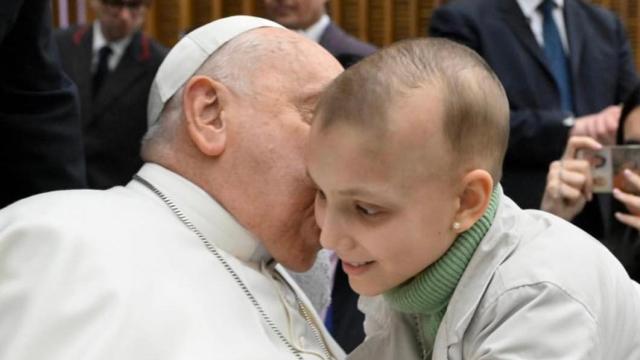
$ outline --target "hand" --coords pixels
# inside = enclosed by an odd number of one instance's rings
[[[616,140],[616,136],[621,110],[621,106],[609,106],[600,112],[595,114],[584,116],[576,119],[575,123],[570,133],[570,136],[588,136],[593,138],[604,145],[614,145]]]
[[[630,214],[626,214],[618,212],[614,213],[617,220],[640,231],[640,197],[632,194],[626,193],[616,188],[613,192],[614,197],[625,205]],[[640,176],[627,169],[624,174],[628,182],[638,190],[640,190]]]
[[[579,149],[588,149],[597,150],[602,147],[598,142],[589,137],[581,137],[575,136],[570,138],[564,153],[561,159],[550,164],[545,191],[541,205],[542,210],[549,212],[569,221],[573,219],[584,207],[587,201],[592,200],[592,179],[590,165],[586,159],[577,159],[576,156]]]

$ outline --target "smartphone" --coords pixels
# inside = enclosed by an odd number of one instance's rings
[[[618,146],[606,146],[597,151],[582,150],[578,155],[579,158],[587,159],[591,165],[593,181],[593,193],[611,193],[615,187],[625,192],[640,195],[640,189],[629,183],[624,175],[624,170],[629,169],[640,175],[640,145],[620,145]]]

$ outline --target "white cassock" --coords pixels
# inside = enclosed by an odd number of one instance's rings
[[[139,174],[172,200],[175,205],[218,250],[253,295],[273,324],[268,324],[230,273],[194,233],[188,229],[156,194],[137,181],[105,191],[87,190],[60,191],[39,195],[19,202],[0,211],[0,360],[157,359],[325,359],[325,347],[335,359],[344,359],[344,353],[326,331],[308,300],[280,266],[275,265],[259,242],[210,196],[191,182],[157,165],[145,164]],[[276,332],[281,333],[292,349]]]

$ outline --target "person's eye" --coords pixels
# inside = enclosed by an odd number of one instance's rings
[[[375,216],[380,214],[382,212],[380,210],[371,206],[366,205],[362,204],[356,204],[355,207],[357,212],[364,216],[371,217]]]

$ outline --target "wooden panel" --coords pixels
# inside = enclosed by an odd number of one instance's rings
[[[254,9],[254,13],[252,13],[256,16],[263,17],[265,17],[265,12],[264,1],[260,0],[256,0],[255,2]]]
[[[156,27],[156,34],[150,34],[162,43],[171,46],[177,42],[178,36],[180,33],[181,20],[180,11],[180,0],[155,0],[157,6],[155,15]]]
[[[60,23],[61,19],[62,16],[66,16],[67,14],[62,15],[60,11],[61,6],[66,6],[67,1],[65,0],[61,0],[63,1],[53,1],[51,2],[51,6],[52,22],[54,27],[60,27]]]
[[[242,10],[243,4],[241,1],[235,0],[225,0],[227,1],[223,1],[223,15],[224,17],[241,14],[243,13]]]
[[[341,12],[342,1],[340,0],[330,0],[329,2],[328,11],[330,14],[333,20],[337,23],[342,23],[342,10]]]
[[[96,16],[92,5],[91,4],[92,0],[78,0],[85,2],[85,8],[87,12],[86,17],[87,24],[88,23],[90,23],[94,21]]]
[[[209,0],[193,0],[191,8],[192,18],[192,22],[190,28],[193,29],[205,24],[211,21],[213,11],[212,7],[214,6],[213,2]]]
[[[394,25],[395,6],[393,0],[384,0],[383,5],[384,16],[383,20],[384,22],[383,27],[384,31],[383,36],[383,44],[386,45],[391,44],[394,40],[394,28],[393,23]]]
[[[381,44],[385,44],[385,19],[384,4],[385,0],[369,0],[367,10],[368,15],[363,13],[361,14],[364,4],[360,4],[358,17],[363,23],[359,25],[359,29],[366,33],[367,37],[360,36],[361,38],[365,38],[372,43]]]
[[[401,39],[413,37],[426,36],[428,27],[433,10],[448,0],[328,0],[328,10],[333,20],[351,34],[365,41],[382,46]],[[241,14],[264,15],[263,0],[153,0],[144,29],[167,46],[172,46],[183,32],[221,17]],[[636,63],[640,68],[640,0],[591,0],[595,3],[612,10],[618,14],[625,26],[636,58]],[[71,24],[83,21],[91,22],[94,18],[89,0],[52,0],[54,9],[59,9],[62,1],[66,2],[68,11],[67,18]],[[54,23],[59,24],[60,15],[54,11]],[[77,14],[79,8],[87,14]]]
[[[395,3],[393,18],[393,29],[394,39],[401,39],[414,37],[418,36],[418,0],[397,0]]]
[[[78,7],[77,2],[79,0],[68,0],[67,3],[68,4],[67,8],[69,12],[68,17],[69,23],[71,24],[75,24],[80,23],[78,20],[78,16],[77,11]]]
[[[147,18],[146,16],[144,27],[144,31],[149,34],[156,34],[157,32],[157,25],[156,21],[157,17],[157,2],[153,1],[151,3],[147,12]]]
[[[184,34],[190,31],[193,23],[194,23],[193,19],[192,6],[192,0],[178,0],[178,31],[176,35],[175,42]]]
[[[223,11],[224,7],[223,4],[223,0],[210,0],[211,8],[211,16],[210,20],[221,18],[223,15]]]
[[[433,0],[429,1],[420,1],[418,9],[418,27],[416,36],[426,36],[428,32],[428,28],[430,23],[431,15],[433,11],[437,6],[441,5],[441,1]]]
[[[241,13],[243,14],[250,15],[254,15],[255,7],[254,5],[255,1],[256,0],[241,0],[242,2]]]
[[[357,0],[357,36],[365,41],[369,41],[369,29],[368,25],[369,25],[368,19],[369,13],[368,11],[371,0]]]

